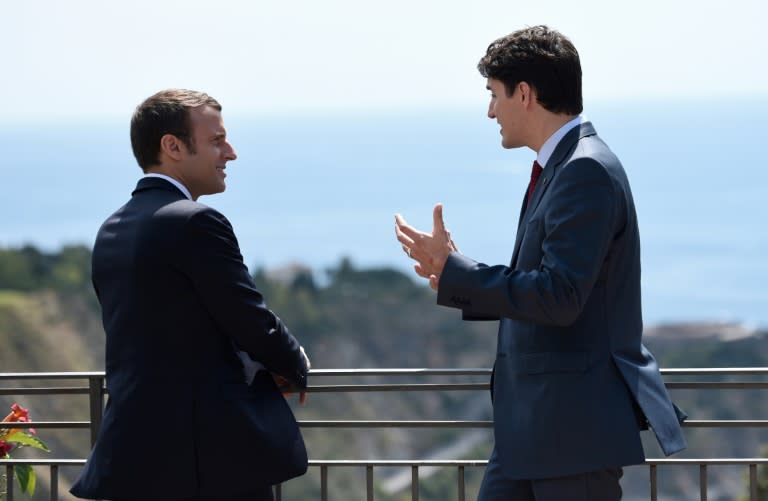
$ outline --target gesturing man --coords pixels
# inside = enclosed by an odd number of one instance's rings
[[[135,157],[144,173],[129,201],[106,220],[99,231],[93,250],[92,279],[101,306],[106,338],[106,379],[109,398],[94,450],[71,492],[78,497],[134,501],[155,500],[272,501],[271,485],[305,473],[308,464],[305,447],[293,415],[275,381],[306,389],[309,361],[302,348],[280,319],[267,307],[243,262],[234,231],[224,215],[196,201],[201,196],[224,191],[227,163],[237,157],[227,138],[219,103],[205,93],[171,88],[153,95],[137,107],[131,122],[131,141]]]
[[[537,153],[529,186],[524,196],[510,265],[487,266],[460,254],[443,224],[442,205],[435,206],[433,233],[426,233],[409,226],[400,215],[396,215],[396,235],[406,253],[417,262],[415,269],[437,291],[437,304],[461,309],[464,319],[500,319],[492,386],[495,445],[480,489],[479,500],[596,501],[620,500],[622,467],[645,461],[639,431],[649,424],[667,456],[686,448],[678,421],[685,417],[670,401],[654,358],[642,344],[639,231],[630,185],[621,163],[582,115],[581,61],[573,44],[560,33],[543,25],[517,31],[491,43],[478,66],[491,94],[488,117],[498,121],[503,148],[527,147]]]

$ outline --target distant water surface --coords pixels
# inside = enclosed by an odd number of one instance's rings
[[[199,200],[220,209],[234,225],[247,264],[272,267],[298,261],[321,271],[349,255],[358,266],[392,266],[408,271],[411,265],[394,239],[393,216],[398,211],[418,227],[430,229],[433,203],[444,202],[446,222],[464,254],[489,264],[506,263],[511,256],[520,204],[535,154],[529,150],[502,150],[497,124],[485,118],[484,110],[325,116],[242,116],[224,111],[225,124],[240,158],[228,165],[227,192]],[[768,252],[766,136],[762,122],[768,110],[768,99],[739,105],[704,102],[604,103],[586,109],[587,117],[621,159],[630,177],[641,225],[643,259],[644,315],[647,323],[683,320],[739,321],[768,327]],[[102,220],[127,199],[141,173],[130,152],[127,119],[121,121],[10,123],[0,120],[0,150],[5,158],[0,166],[0,245],[31,243],[53,250],[65,243],[91,243]]]

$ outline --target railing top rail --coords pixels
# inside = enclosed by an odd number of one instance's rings
[[[351,368],[347,369],[314,369],[310,371],[310,375],[315,376],[377,376],[400,375],[419,375],[430,376],[453,375],[490,375],[492,369],[488,368],[389,368]]]
[[[0,373],[0,380],[46,379],[88,379],[94,377],[104,377],[105,375],[104,371],[93,371],[91,372],[34,372],[30,373],[26,372],[12,373]]]
[[[427,376],[452,375],[490,375],[492,370],[488,368],[377,368],[370,369],[362,368],[350,368],[348,369],[314,369],[309,372],[314,376],[346,376],[350,375],[363,376],[402,375],[423,375]],[[704,367],[700,368],[664,368],[660,369],[661,374],[669,376],[703,375],[768,375],[768,367],[737,367],[709,368]]]
[[[768,368],[764,367],[726,367],[724,368],[664,368],[660,369],[661,374],[665,376],[707,375],[768,375]]]
[[[393,460],[371,459],[325,460],[309,459],[309,466],[445,466],[485,466],[488,461],[484,459],[444,460]],[[681,459],[661,458],[649,458],[645,460],[645,465],[655,465],[659,466],[668,465],[758,465],[768,464],[768,458],[685,458]],[[68,459],[42,458],[40,459],[0,459],[0,465],[33,465],[48,466],[52,465],[75,466],[85,465],[86,459]]]
[[[309,372],[313,376],[462,376],[473,376],[490,375],[491,368],[346,368],[342,369],[314,369]],[[768,367],[725,367],[721,368],[661,368],[661,374],[665,376],[680,376],[735,375],[768,375]],[[0,373],[0,380],[45,379],[86,379],[105,376],[104,371],[85,371],[81,372],[34,372]]]

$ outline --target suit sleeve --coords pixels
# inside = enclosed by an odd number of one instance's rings
[[[564,165],[549,189],[543,216],[544,233],[540,251],[542,255],[538,268],[528,271],[502,266],[488,266],[456,253],[450,255],[441,276],[438,291],[438,304],[462,309],[466,316],[499,316],[553,325],[569,325],[576,320],[588,298],[601,270],[615,232],[618,201],[616,189],[604,168],[595,159],[583,158]],[[530,241],[522,244],[533,245]]]
[[[245,351],[269,371],[280,375],[301,388],[305,388],[307,384],[307,367],[298,342],[279,318],[266,305],[261,293],[257,290],[248,270],[244,264],[235,235],[226,217],[211,209],[196,212],[190,217],[184,228],[182,270],[188,276],[206,308],[223,333],[233,339],[237,347]]]

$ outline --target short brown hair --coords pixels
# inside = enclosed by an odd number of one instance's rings
[[[160,139],[167,134],[173,135],[179,139],[194,153],[195,147],[191,127],[190,110],[202,106],[210,106],[221,111],[221,106],[215,99],[204,93],[185,89],[168,89],[159,92],[148,98],[137,107],[132,116],[130,130],[131,143],[134,155],[140,167],[145,171],[150,167],[159,163]]]
[[[583,111],[582,90],[582,74],[578,52],[570,40],[559,32],[543,25],[518,30],[489,44],[486,55],[478,63],[478,70],[485,77],[501,81],[504,85],[508,95],[512,95],[519,82],[525,82],[535,89],[538,102],[549,111],[555,113],[579,114]]]

